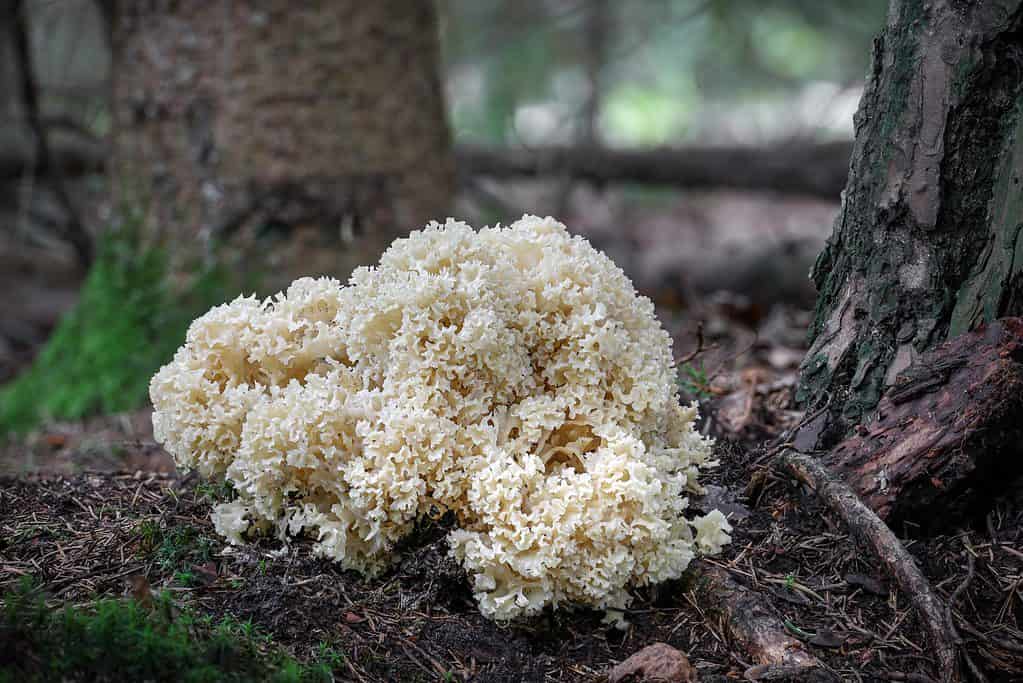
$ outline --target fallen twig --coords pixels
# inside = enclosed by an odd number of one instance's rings
[[[869,548],[913,604],[937,663],[940,680],[949,683],[963,680],[958,653],[958,637],[943,604],[917,566],[914,559],[890,529],[850,488],[835,477],[816,459],[791,449],[782,450],[774,462],[777,469],[794,477],[811,488],[846,524],[853,535],[865,546]]]
[[[957,642],[961,641],[954,624],[953,613],[955,605],[959,598],[965,591],[973,580],[975,573],[975,555],[969,550],[964,539],[968,564],[967,575],[951,595],[946,606],[946,618],[956,636]],[[962,655],[969,671],[977,683],[987,683],[987,678],[963,648]]]
[[[797,639],[786,632],[785,625],[767,601],[756,591],[743,586],[731,577],[727,569],[714,563],[704,561],[697,564],[703,584],[697,589],[708,594],[701,602],[708,605],[716,605],[723,617],[722,622],[732,642],[751,657],[755,665],[746,671],[747,680],[836,681],[837,677]]]
[[[683,366],[693,361],[698,356],[706,350],[704,347],[705,342],[703,328],[703,323],[701,320],[697,326],[697,345],[695,349],[681,358],[672,363],[673,368]]]

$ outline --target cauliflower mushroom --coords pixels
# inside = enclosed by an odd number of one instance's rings
[[[474,229],[461,222],[434,223],[393,243],[375,267],[357,269],[346,286],[328,278],[296,280],[285,292],[262,302],[246,296],[213,309],[190,325],[185,344],[151,381],[155,435],[182,467],[231,480],[238,498],[214,509],[215,529],[233,544],[256,532],[275,532],[283,539],[305,533],[316,538],[316,552],[369,575],[388,567],[396,544],[423,516],[450,511],[458,522],[449,537],[452,554],[468,571],[482,613],[497,620],[525,616],[563,602],[616,610],[629,604],[628,588],[679,577],[696,553],[715,552],[728,540],[729,524],[719,512],[688,521],[686,493],[699,493],[698,470],[711,464],[711,443],[694,429],[697,407],[679,405],[669,336],[655,318],[653,306],[611,260],[551,218],[526,216],[508,227]]]

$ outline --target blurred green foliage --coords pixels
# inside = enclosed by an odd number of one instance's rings
[[[29,581],[3,595],[0,616],[0,683],[34,681],[253,681],[298,682],[334,681],[333,670],[343,663],[343,656],[324,645],[310,663],[304,664],[283,653],[268,637],[258,632],[251,623],[227,617],[217,620],[175,607],[167,594],[153,595],[152,606],[144,606],[133,600],[100,600],[87,610],[68,607],[62,610],[50,610]]]
[[[62,319],[30,368],[0,389],[0,434],[25,431],[47,419],[76,419],[93,414],[118,412],[137,408],[148,400],[148,382],[157,369],[169,360],[183,340],[189,323],[199,314],[228,297],[230,279],[224,267],[205,267],[186,277],[183,283],[173,283],[164,248],[144,244],[128,221],[125,226],[108,232],[100,241],[97,257],[87,276],[75,307]]]
[[[843,89],[861,82],[867,73],[871,40],[883,25],[888,0],[612,0],[439,0],[452,126],[458,139],[501,144],[571,143],[590,97],[597,89],[599,128],[605,143],[627,145],[660,144],[717,136],[791,134],[787,127],[826,127],[826,110]],[[596,56],[591,35],[596,28],[606,35]],[[598,62],[596,84],[586,66]],[[814,84],[827,86],[815,95],[807,90]]]
[[[660,144],[715,137],[791,134],[794,128],[828,128],[829,98],[841,99],[842,90],[863,81],[868,67],[871,40],[883,25],[889,0],[497,0],[438,0],[450,117],[457,139],[499,144],[570,143],[583,128],[589,99],[597,89],[597,127],[605,143],[627,145]],[[39,74],[44,110],[49,116],[74,118],[83,128],[103,136],[111,128],[106,89],[111,61],[98,6],[93,0],[31,1],[33,55]],[[839,107],[844,134],[852,130],[847,101]],[[828,87],[809,93],[814,84]]]

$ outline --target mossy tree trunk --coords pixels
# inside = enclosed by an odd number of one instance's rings
[[[832,235],[812,271],[820,295],[811,332],[812,345],[801,369],[800,397],[812,412],[828,404],[811,433],[816,446],[826,446],[869,415],[885,389],[921,353],[990,319],[1023,313],[1023,192],[1023,41],[1021,0],[893,0],[886,26],[875,42],[872,68],[855,123],[856,139],[842,207]]]
[[[204,0],[152,1],[120,0],[104,3],[112,25],[114,132],[112,175],[116,201],[142,204],[152,225],[181,244],[206,246],[232,235],[273,232],[292,236],[283,248],[283,268],[288,274],[324,272],[346,277],[351,266],[372,260],[395,236],[447,215],[454,188],[454,166],[439,74],[439,44],[436,14],[431,0],[334,1],[296,4],[285,0],[242,0],[226,3]]]

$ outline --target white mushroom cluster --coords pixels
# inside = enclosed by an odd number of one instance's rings
[[[214,509],[215,529],[234,544],[256,532],[314,536],[318,553],[370,575],[389,566],[395,545],[422,518],[451,511],[458,523],[449,538],[452,553],[468,571],[483,614],[501,620],[538,613],[544,606],[570,603],[617,609],[629,604],[628,588],[679,577],[696,553],[716,553],[728,539],[729,526],[719,511],[688,521],[686,494],[699,492],[699,468],[710,465],[711,442],[694,430],[697,407],[679,405],[669,336],[656,320],[650,300],[637,295],[627,276],[606,257],[552,219],[527,216],[508,227],[474,229],[460,222],[435,223],[393,243],[375,267],[355,270],[347,287],[332,279],[299,279],[283,293],[263,301],[245,297],[215,308],[191,324],[185,344],[151,381],[155,434],[180,466],[232,481],[238,498]]]

